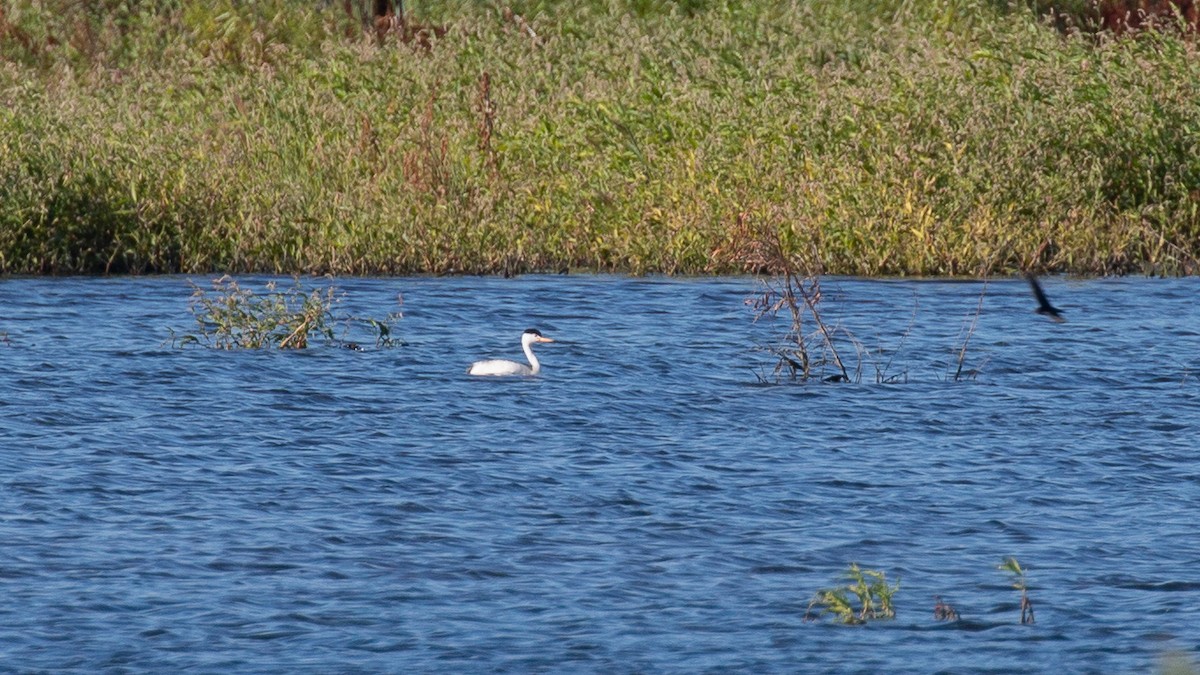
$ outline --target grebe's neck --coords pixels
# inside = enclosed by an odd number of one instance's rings
[[[529,362],[531,369],[531,374],[536,375],[540,370],[540,364],[532,349],[533,340],[527,340],[523,339],[522,342],[524,352]]]

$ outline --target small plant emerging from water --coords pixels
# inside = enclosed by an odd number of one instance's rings
[[[893,585],[887,583],[885,572],[874,570],[863,570],[856,564],[852,564],[842,578],[848,583],[842,586],[819,590],[811,601],[805,615],[804,621],[815,621],[820,614],[833,614],[838,622],[845,624],[862,624],[873,619],[888,619],[896,617],[892,597],[899,588],[899,582]],[[819,613],[814,616],[814,610],[819,608]]]
[[[181,347],[196,344],[216,349],[304,349],[315,339],[353,349],[361,349],[357,343],[340,339],[337,328],[342,327],[342,337],[355,325],[369,328],[374,335],[376,348],[394,347],[404,343],[393,335],[394,324],[402,317],[399,312],[389,314],[385,319],[338,317],[333,309],[343,300],[332,284],[323,290],[306,290],[298,278],[290,288],[279,290],[275,282],[267,282],[265,294],[241,286],[235,279],[225,276],[213,281],[211,291],[195,285],[189,308],[197,323],[197,332],[178,335],[172,330],[172,343]]]
[[[1021,592],[1021,624],[1031,624],[1035,623],[1033,608],[1027,593],[1028,588],[1026,574],[1015,557],[1006,557],[997,569],[1009,572],[1013,575],[1013,587]]]
[[[952,379],[957,382],[966,379],[975,379],[986,362],[986,358],[977,367],[964,370],[970,341],[977,329],[987,289],[987,283],[985,279],[984,285],[981,291],[976,309],[969,325],[965,327],[962,340],[957,351],[956,366]]]

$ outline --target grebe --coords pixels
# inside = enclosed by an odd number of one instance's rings
[[[540,364],[532,350],[532,343],[547,343],[554,342],[553,339],[545,337],[537,329],[528,329],[523,333],[521,341],[524,352],[529,362],[529,366],[514,361],[499,359],[483,360],[473,363],[467,371],[469,375],[478,376],[496,376],[519,375],[528,376],[537,375],[540,370]]]

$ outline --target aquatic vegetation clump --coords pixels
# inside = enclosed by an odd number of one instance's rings
[[[883,571],[862,569],[856,564],[851,564],[841,578],[845,584],[819,590],[810,601],[803,621],[816,621],[821,615],[832,615],[838,623],[853,625],[866,623],[870,620],[894,618],[896,614],[892,599],[899,588],[899,582],[890,586]],[[1028,585],[1025,571],[1015,557],[1006,557],[997,568],[1012,574],[1013,588],[1021,592],[1020,609],[1020,624],[1035,624],[1033,605],[1028,596]],[[958,621],[961,617],[956,608],[942,599],[941,595],[934,595],[933,617],[935,621]]]
[[[361,350],[359,343],[344,339],[353,327],[365,327],[372,332],[376,347],[399,347],[404,342],[393,335],[393,326],[402,317],[398,311],[382,319],[337,316],[335,309],[342,299],[332,284],[323,289],[306,290],[298,278],[290,288],[280,290],[274,281],[268,282],[263,293],[243,286],[227,275],[213,281],[211,290],[195,286],[189,307],[197,326],[195,332],[178,334],[171,330],[173,344],[178,346],[199,345],[215,349],[305,349],[315,340]]]
[[[874,570],[864,570],[852,563],[843,577],[845,585],[819,590],[812,599],[805,614],[805,621],[814,621],[822,614],[833,615],[838,622],[844,624],[863,624],[870,620],[895,618],[895,610],[892,599],[899,587],[899,582],[893,585],[887,583],[885,572]],[[819,612],[814,614],[814,608]]]

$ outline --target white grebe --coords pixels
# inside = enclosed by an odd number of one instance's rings
[[[484,360],[473,363],[467,371],[469,375],[480,376],[495,376],[518,375],[530,376],[538,374],[540,370],[540,364],[532,350],[532,344],[536,342],[554,343],[554,340],[543,336],[537,329],[528,329],[523,333],[521,341],[524,352],[530,364],[526,365],[512,361],[500,359]]]

